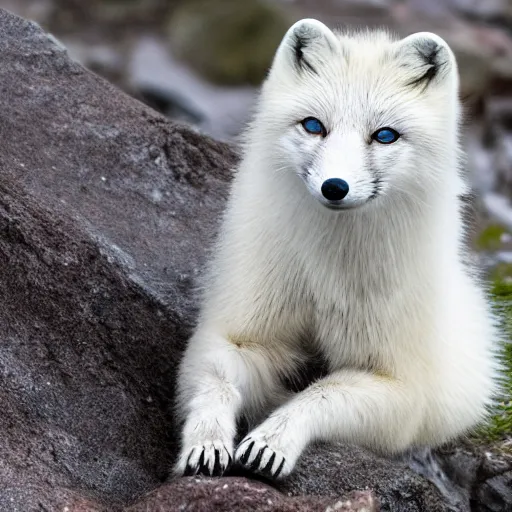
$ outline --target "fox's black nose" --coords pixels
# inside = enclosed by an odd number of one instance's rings
[[[327,200],[332,201],[337,201],[341,200],[348,194],[349,190],[349,186],[347,182],[341,179],[337,178],[332,178],[324,181],[321,187],[322,194]]]

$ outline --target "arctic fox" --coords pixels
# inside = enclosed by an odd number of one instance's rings
[[[232,461],[275,479],[289,475],[305,447],[313,441],[340,441],[359,444],[383,454],[394,454],[416,446],[436,446],[469,430],[484,418],[493,395],[497,372],[492,350],[498,337],[484,293],[463,257],[464,226],[460,197],[467,187],[460,173],[458,75],[454,54],[439,36],[421,32],[397,41],[385,32],[337,34],[318,21],[305,19],[293,25],[282,40],[262,90],[255,117],[246,134],[243,156],[234,180],[218,243],[206,278],[199,321],[180,366],[178,400],[184,422],[181,454],[175,468],[178,474],[221,475]],[[295,394],[284,385],[309,366],[312,358],[325,360],[326,374]],[[236,422],[243,415],[253,426],[235,450]]]

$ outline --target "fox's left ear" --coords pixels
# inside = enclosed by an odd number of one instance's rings
[[[327,61],[339,47],[339,41],[332,31],[325,25],[319,21],[312,19],[303,19],[292,25],[285,35],[277,51],[272,68],[279,68],[283,66],[288,68],[292,68],[296,73],[317,73],[318,67],[322,65],[322,62]]]
[[[458,83],[457,67],[455,58],[447,43],[440,37],[435,34],[427,32],[421,32],[410,35],[395,44],[397,44],[395,56],[399,62],[401,67],[405,72],[408,85],[425,87],[451,79],[454,86],[456,87]]]

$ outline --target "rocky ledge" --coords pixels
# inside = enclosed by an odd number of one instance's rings
[[[369,511],[388,510],[413,512],[454,510],[438,488],[400,461],[383,460],[356,448],[343,446],[317,446],[308,451],[295,474],[278,488],[237,474],[221,479],[192,478],[169,481],[169,469],[176,455],[178,434],[172,412],[174,381],[177,363],[196,314],[192,289],[222,211],[236,155],[232,148],[172,123],[73,62],[60,44],[34,24],[0,10],[0,407],[0,511],[159,511],[168,510]]]

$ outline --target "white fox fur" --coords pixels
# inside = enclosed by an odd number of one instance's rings
[[[341,441],[359,444],[388,455],[416,446],[436,446],[469,430],[484,418],[496,384],[496,366],[492,352],[498,337],[483,290],[463,259],[464,226],[460,198],[467,188],[460,174],[458,76],[455,58],[446,43],[434,34],[418,33],[399,41],[382,32],[337,35],[317,20],[302,20],[290,28],[279,48],[262,91],[255,118],[246,135],[243,157],[236,174],[215,254],[209,268],[198,325],[188,345],[179,374],[179,405],[184,421],[182,451],[175,470],[180,473],[222,474],[233,458],[237,463],[275,478],[289,475],[304,448],[313,441]],[[327,374],[296,394],[286,391],[283,381],[306,368],[312,353],[327,362]],[[350,192],[334,211],[322,195],[320,186],[328,178],[341,178],[349,184]],[[237,420],[242,416],[261,421],[234,450]],[[370,137],[381,127],[391,127],[401,135],[394,144],[381,144]],[[312,116],[324,123],[325,136],[308,134],[300,121]]]

